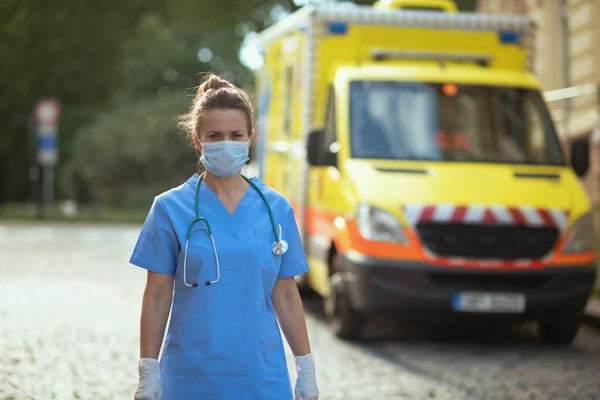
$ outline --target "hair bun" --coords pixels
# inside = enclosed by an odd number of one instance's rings
[[[234,87],[231,83],[224,79],[214,74],[209,74],[204,80],[200,86],[199,86],[197,94],[200,96],[210,90],[217,90],[223,88],[232,88]]]
[[[241,112],[245,116],[248,137],[252,136],[254,124],[254,112],[249,94],[226,79],[212,73],[204,74],[202,82],[197,89],[197,93],[191,105],[188,113],[180,116],[178,125],[181,130],[186,132],[188,136],[192,141],[192,144],[198,148],[198,142],[203,133],[201,128],[205,113],[214,110],[236,110]]]

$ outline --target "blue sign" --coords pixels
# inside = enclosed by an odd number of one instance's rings
[[[43,137],[39,137],[38,140],[38,145],[37,147],[39,151],[51,151],[56,149],[57,147],[57,141],[55,137],[50,137],[47,136]]]
[[[56,130],[51,127],[45,127],[38,131],[37,140],[37,160],[40,165],[49,167],[55,165],[57,161],[58,156],[57,152],[58,144]]]

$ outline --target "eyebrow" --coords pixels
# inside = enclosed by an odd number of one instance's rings
[[[210,134],[214,133],[217,134],[222,134],[222,132],[218,131],[208,131],[205,133]],[[243,133],[243,131],[241,130],[236,130],[234,131],[229,132],[231,133]]]

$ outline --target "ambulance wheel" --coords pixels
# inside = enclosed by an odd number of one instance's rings
[[[325,313],[329,321],[330,326],[335,336],[341,339],[354,341],[362,339],[366,319],[364,315],[353,308],[349,299],[346,287],[341,278],[341,272],[335,272],[330,279],[331,288],[330,295],[324,298]]]
[[[571,344],[577,334],[580,324],[580,319],[571,320],[567,320],[554,322],[539,322],[538,324],[541,341],[548,344],[563,346]]]

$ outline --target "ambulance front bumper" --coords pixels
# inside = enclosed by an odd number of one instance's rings
[[[563,316],[572,316],[582,312],[594,286],[596,274],[595,265],[550,267],[536,270],[481,270],[441,267],[423,263],[377,259],[354,253],[342,256],[341,267],[352,306],[360,312],[394,314],[405,319],[429,321],[460,321],[467,319],[481,321],[494,320],[522,320],[551,321],[559,319]],[[521,311],[501,312],[468,312],[458,310],[454,301],[462,293],[504,293],[521,294],[525,299],[524,307]]]

